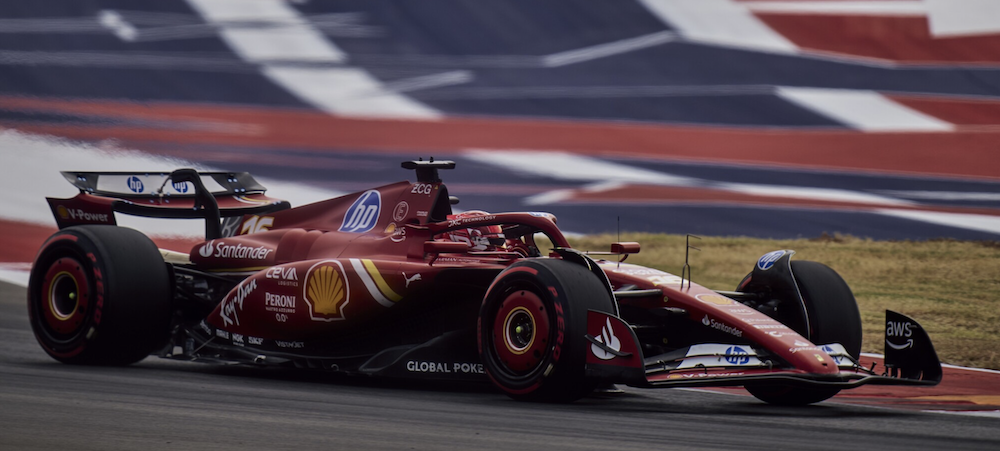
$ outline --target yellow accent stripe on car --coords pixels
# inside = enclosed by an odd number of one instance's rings
[[[365,267],[363,263],[358,259],[350,258],[349,260],[356,274],[362,281],[365,287],[373,299],[380,304],[386,307],[391,307],[396,304],[394,302],[386,298],[379,290],[369,272]]]
[[[403,298],[391,289],[378,270],[374,263],[370,260],[366,259],[362,259],[362,262],[381,292],[388,298],[394,302],[397,302]]]

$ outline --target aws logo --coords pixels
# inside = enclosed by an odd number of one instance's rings
[[[380,215],[381,201],[380,192],[376,190],[370,190],[363,193],[359,197],[351,206],[346,213],[339,231],[343,232],[362,233],[372,230],[377,223]]]
[[[344,308],[350,301],[349,285],[344,268],[338,260],[328,260],[316,264],[307,271],[305,283],[303,289],[303,297],[308,305],[311,319],[317,321],[335,321],[344,319]]]

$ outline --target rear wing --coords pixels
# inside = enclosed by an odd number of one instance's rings
[[[206,240],[221,237],[221,218],[273,212],[290,208],[290,204],[286,201],[265,196],[266,189],[246,172],[198,172],[193,169],[179,169],[169,173],[131,172],[60,172],[68,181],[80,190],[79,195],[68,199],[46,198],[60,229],[74,225],[89,224],[116,224],[114,212],[138,216],[164,218],[204,218],[206,222]]]

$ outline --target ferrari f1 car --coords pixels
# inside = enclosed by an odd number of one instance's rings
[[[416,183],[400,182],[299,207],[265,196],[265,189],[246,173],[200,172],[185,168],[171,173],[63,172],[81,192],[71,199],[47,199],[60,229],[44,243],[33,265],[27,294],[31,324],[39,343],[54,359],[71,364],[121,365],[136,362],[151,354],[170,359],[297,367],[380,377],[489,380],[515,400],[572,401],[608,383],[647,388],[715,386],[742,386],[759,399],[774,404],[806,404],[822,401],[845,389],[867,384],[936,385],[943,372],[928,336],[915,320],[887,310],[884,369],[859,364],[862,332],[858,308],[850,288],[835,271],[820,263],[792,260],[793,250],[778,250],[762,256],[735,291],[715,291],[664,271],[621,262],[641,249],[637,243],[612,243],[610,252],[588,253],[573,249],[550,213],[453,213],[456,200],[439,177],[439,170],[455,168],[453,161],[405,161],[402,166],[416,171]],[[161,250],[139,231],[116,226],[115,212],[149,217],[205,219],[206,239],[185,253]],[[550,245],[539,249],[542,235]]]

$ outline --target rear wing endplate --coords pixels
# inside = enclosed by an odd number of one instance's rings
[[[290,208],[290,204],[286,201],[265,196],[266,189],[247,172],[199,172],[193,169],[179,169],[171,172],[88,172],[66,171],[61,173],[68,181],[80,190],[80,194],[70,199],[47,198],[59,228],[83,224],[116,224],[113,212],[138,216],[164,218],[204,218],[206,222],[206,240],[221,237],[221,218],[273,212]]]

